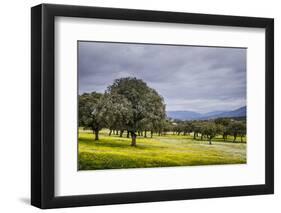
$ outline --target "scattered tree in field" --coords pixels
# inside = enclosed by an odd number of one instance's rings
[[[164,136],[165,135],[169,132],[172,131],[173,125],[171,121],[169,120],[165,120],[164,123],[162,132]]]
[[[198,137],[198,135],[200,132],[202,137],[202,122],[194,121],[193,123],[192,121],[192,126],[193,130],[192,128],[193,132],[193,139],[197,139],[195,138]]]
[[[118,95],[123,97],[128,103],[128,110],[131,114],[131,116],[128,116],[127,130],[130,132],[132,139],[131,145],[136,146],[137,131],[141,131],[143,127],[143,120],[146,119],[152,122],[157,120],[161,120],[165,119],[165,107],[163,98],[153,89],[148,87],[146,83],[139,79],[129,77],[125,78],[116,79],[113,84],[109,86],[106,93],[113,95]],[[113,114],[113,118],[117,115]]]
[[[176,125],[172,126],[171,124],[170,129],[178,135],[181,135],[179,134],[183,133],[183,135],[190,135],[190,133],[194,131],[194,126],[192,122],[188,121],[177,121]]]
[[[143,131],[143,135],[146,139],[147,137],[148,130],[149,131],[153,128],[152,126],[152,122],[147,118],[143,118],[145,119],[142,119],[140,126],[141,127],[141,131]]]
[[[222,132],[223,140],[226,141],[229,134],[230,136],[231,132],[231,126],[230,128],[231,120],[228,118],[217,118],[216,120],[215,118],[215,123],[221,125],[222,125]]]
[[[177,122],[174,128],[175,133],[178,135],[180,135],[183,129],[182,126],[182,122]]]
[[[222,129],[222,126],[220,125],[216,125],[215,122],[206,122],[202,127],[202,131],[201,131],[204,136],[205,134],[207,138],[208,138],[210,146],[212,144],[212,140],[217,134],[221,133]]]
[[[193,124],[190,122],[184,122],[183,129],[183,134],[186,135],[188,134],[189,136],[190,134],[193,130]]]
[[[246,134],[246,124],[244,122],[240,121],[235,121],[231,123],[229,128],[231,133],[231,136],[232,134],[234,138],[233,142],[235,142],[238,135],[239,136],[241,137],[241,142],[243,142],[243,136],[247,135]]]
[[[105,125],[102,113],[103,106],[102,99],[103,95],[99,93],[93,92],[91,93],[85,93],[79,96],[79,125],[91,129],[95,135],[95,140],[99,140],[99,132]]]

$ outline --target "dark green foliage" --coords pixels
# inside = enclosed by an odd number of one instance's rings
[[[234,138],[233,142],[235,142],[238,135],[239,136],[241,137],[241,141],[242,143],[242,139],[246,134],[246,120],[235,120],[227,118],[219,118],[215,120],[215,123],[222,126],[222,133],[224,140],[226,140],[228,135],[230,135],[234,136]]]
[[[94,92],[90,93],[85,93],[79,96],[79,125],[92,130],[95,134],[95,140],[99,140],[99,132],[105,125],[105,124],[102,113],[103,106],[102,99],[102,94]]]
[[[241,141],[242,143],[242,139],[246,134],[246,124],[244,122],[240,121],[235,121],[231,123],[229,127],[229,130],[231,134],[234,138],[233,142],[235,142],[238,135],[239,136],[241,137]]]
[[[118,130],[120,130],[121,137],[124,131],[129,129],[129,123],[132,118],[133,114],[132,113],[132,106],[130,102],[123,96],[116,93],[106,93],[103,98],[103,107],[101,111],[102,111],[104,122],[106,123],[106,127],[107,127],[112,130],[116,130],[116,134],[118,134]]]
[[[201,134],[205,135],[209,140],[209,144],[211,145],[212,144],[211,141],[221,130],[219,126],[214,123],[216,122],[206,122],[202,127]]]
[[[125,116],[126,123],[125,124],[126,129],[131,133],[132,141],[132,146],[135,146],[136,144],[137,131],[142,131],[157,128],[161,126],[163,121],[166,117],[165,110],[165,106],[163,98],[153,89],[148,87],[146,83],[139,79],[129,77],[127,78],[122,78],[115,80],[113,84],[109,86],[106,92],[109,96],[119,96],[122,101],[127,103],[126,105],[128,113],[128,116]],[[109,119],[113,121],[118,120],[116,113],[111,113],[111,119]],[[114,102],[111,103],[115,104]]]

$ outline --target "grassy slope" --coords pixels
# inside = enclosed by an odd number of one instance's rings
[[[99,141],[93,141],[93,133],[80,130],[79,135],[79,170],[106,169],[129,168],[161,167],[174,166],[202,165],[223,164],[237,164],[246,163],[246,143],[242,143],[222,142],[222,139],[217,139],[213,143],[213,145],[208,145],[208,141],[192,140],[192,136],[178,136],[174,135],[160,136],[155,136],[152,138],[137,137],[137,147],[131,147],[130,145],[131,139],[125,138],[126,137],[121,138],[117,136],[108,136],[108,134],[105,130],[101,132]]]

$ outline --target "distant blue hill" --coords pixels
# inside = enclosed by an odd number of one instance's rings
[[[219,114],[225,113],[228,111],[213,111],[211,112],[206,113],[202,114],[201,113],[201,117],[210,117],[215,116]]]
[[[168,118],[182,120],[205,120],[218,118],[223,117],[246,117],[246,113],[247,109],[246,106],[233,110],[229,111],[214,111],[206,113],[203,114],[192,111],[167,111],[167,114]]]
[[[199,113],[191,111],[167,111],[167,115],[169,118],[181,120],[195,120],[201,117],[202,115]]]

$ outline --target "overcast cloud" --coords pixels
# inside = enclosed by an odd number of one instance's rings
[[[95,91],[103,93],[109,85],[113,83],[114,79],[131,76],[144,80],[149,86],[157,90],[159,94],[163,96],[166,104],[167,111],[178,110],[189,110],[203,113],[218,110],[232,110],[246,105],[246,49],[238,48],[227,48],[180,46],[156,45],[92,42],[79,42],[78,52],[79,56],[78,70],[79,76],[79,94]]]

